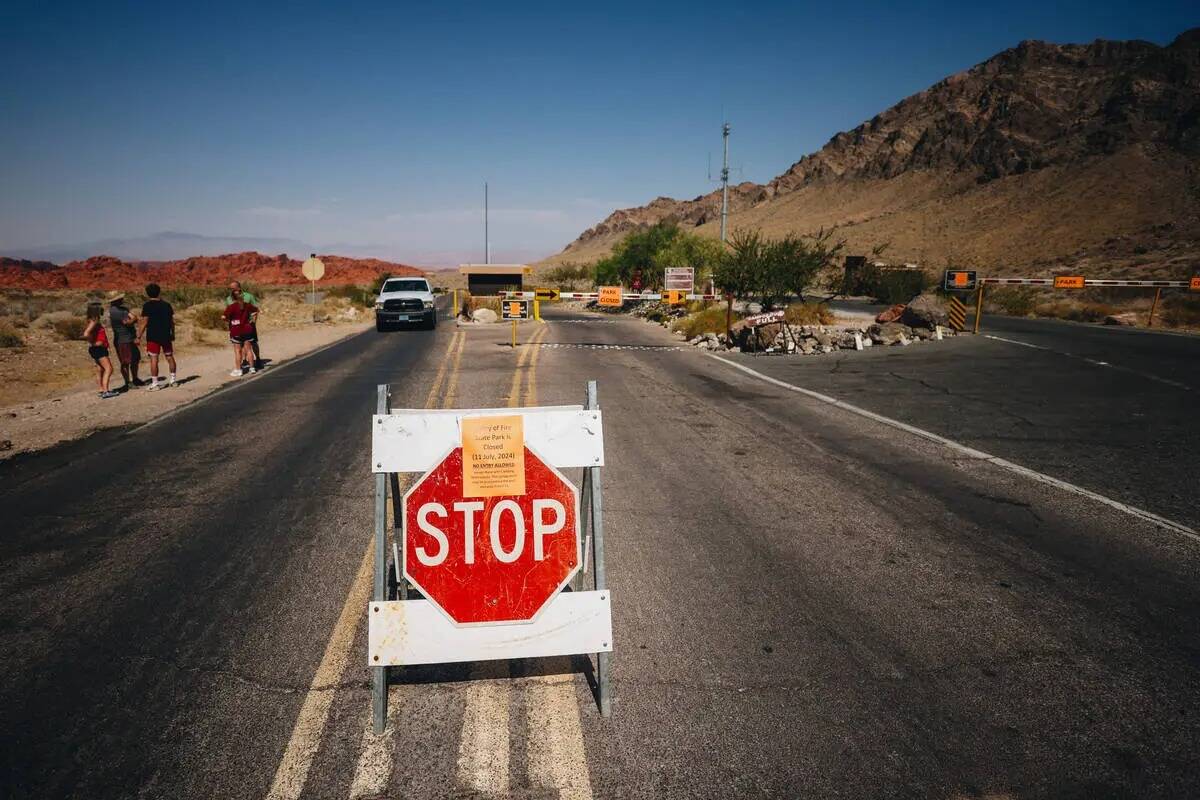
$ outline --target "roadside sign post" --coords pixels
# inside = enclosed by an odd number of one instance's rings
[[[1153,326],[1156,309],[1161,297],[1162,288],[1156,288],[1155,293],[1149,313],[1147,323],[1147,328],[1152,328]]]
[[[517,322],[523,320],[529,319],[530,307],[530,300],[517,300],[505,298],[501,300],[502,314],[502,319],[512,321],[512,330],[511,347],[515,349],[516,342]]]
[[[372,471],[376,474],[374,592],[368,607],[368,663],[372,671],[372,716],[374,731],[382,734],[387,724],[387,669],[409,665],[596,654],[594,691],[601,716],[611,714],[610,656],[613,649],[611,599],[606,583],[601,468],[604,462],[603,425],[595,381],[589,381],[585,405],[465,410],[388,409],[388,386],[378,386],[378,412],[372,421]],[[386,536],[388,477],[403,472],[424,473],[395,506],[398,527],[390,570],[397,575],[395,596],[388,598],[389,555]],[[583,468],[582,492],[559,470]],[[410,599],[406,590],[410,583],[421,595]],[[393,499],[398,495],[398,480],[391,482]],[[582,585],[590,572],[594,588]]]
[[[771,324],[785,323],[786,317],[786,312],[782,310],[767,312],[747,317],[742,321],[748,327],[752,329]],[[786,345],[789,340],[794,348],[799,347],[790,330],[790,326],[783,324],[782,329],[784,333],[785,349],[786,353]],[[748,339],[753,351],[758,355],[758,336],[754,335]]]
[[[664,269],[664,289],[669,290],[678,290],[687,293],[694,291],[694,267],[675,267]]]
[[[977,279],[977,275],[976,271],[970,270],[946,270],[944,273],[944,280],[943,287],[947,291],[970,292],[976,288]]]
[[[980,283],[977,289],[976,306],[973,333],[978,334],[980,330],[982,315],[984,292],[984,284]]]
[[[313,307],[313,320],[316,321],[315,296],[315,283],[323,277],[325,273],[325,268],[323,262],[313,253],[302,263],[302,274],[311,281],[310,296],[310,303]]]

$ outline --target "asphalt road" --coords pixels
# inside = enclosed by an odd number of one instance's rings
[[[0,545],[0,794],[13,797],[1047,797],[1182,797],[1200,781],[1200,582],[1200,544],[1113,508],[1033,481],[748,376],[637,321],[550,312],[548,326],[522,325],[522,347],[510,350],[502,327],[363,335],[201,403],[144,430],[100,437],[0,468],[0,496],[8,521]],[[394,671],[388,734],[369,733],[361,568],[372,530],[368,426],[377,382],[393,383],[393,406],[493,406],[579,402],[587,379],[598,379],[605,418],[608,569],[614,607],[613,716],[598,716],[582,660],[497,662]]]
[[[827,394],[1106,495],[1200,530],[1200,419],[1200,337],[1132,328],[985,315],[980,336],[962,336],[939,344],[829,354],[814,358],[741,356],[741,362],[784,381]]]

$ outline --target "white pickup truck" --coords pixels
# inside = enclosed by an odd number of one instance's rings
[[[388,278],[383,284],[375,303],[376,329],[382,332],[398,324],[419,323],[430,330],[436,327],[437,315],[432,290],[426,278],[416,277]]]

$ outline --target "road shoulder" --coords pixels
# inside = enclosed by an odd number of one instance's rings
[[[231,357],[227,346],[202,350],[190,349],[179,353],[179,386],[150,393],[144,388],[131,390],[114,399],[100,400],[91,384],[56,397],[0,408],[0,461],[24,453],[36,452],[58,444],[82,438],[103,430],[147,423],[166,413],[196,401],[233,382],[249,380],[230,376]],[[367,330],[366,323],[311,326],[273,331],[264,345],[264,357],[269,359],[268,371],[282,366],[294,359]],[[143,377],[148,378],[148,362],[143,360]],[[115,387],[122,383],[118,372],[111,383]],[[160,374],[166,376],[166,365],[162,363]]]

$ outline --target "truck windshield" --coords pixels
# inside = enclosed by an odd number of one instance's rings
[[[423,280],[407,279],[387,280],[381,289],[382,293],[407,291],[414,292],[424,292],[429,291],[427,283]]]

